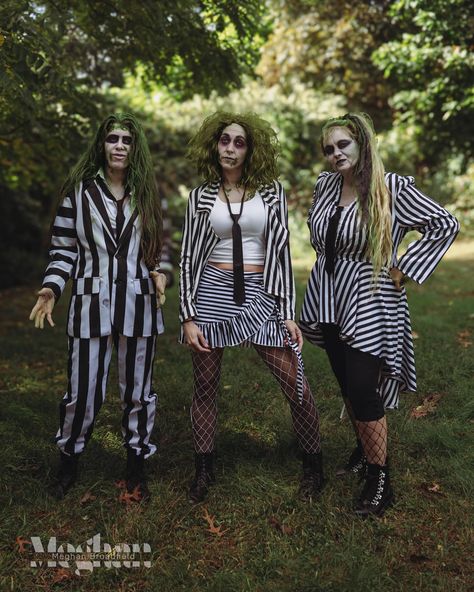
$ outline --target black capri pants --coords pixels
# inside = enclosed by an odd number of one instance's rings
[[[383,362],[381,358],[351,347],[339,338],[340,328],[335,324],[321,323],[320,327],[323,334],[325,348],[333,371],[338,381],[341,390],[342,396],[350,402],[356,420],[364,422],[380,420],[384,415],[384,406],[378,391],[378,386]]]

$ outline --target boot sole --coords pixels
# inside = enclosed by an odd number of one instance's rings
[[[371,511],[367,508],[355,509],[354,513],[361,518],[365,519],[371,516],[378,518],[383,516],[385,514],[386,510],[393,506],[395,502],[395,497],[393,493],[389,498],[388,497],[378,511]]]

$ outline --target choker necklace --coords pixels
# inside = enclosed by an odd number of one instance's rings
[[[240,204],[240,209],[238,214],[234,214],[231,209],[230,202],[226,189],[223,183],[220,185],[222,186],[228,209],[231,218],[233,222],[232,230],[233,250],[233,278],[234,284],[233,289],[234,301],[239,305],[243,304],[246,298],[245,293],[243,253],[241,229],[239,224],[239,220],[242,215],[246,192],[246,188],[244,185],[244,189]]]

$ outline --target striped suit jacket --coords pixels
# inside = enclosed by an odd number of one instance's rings
[[[86,183],[80,183],[72,194],[65,197],[58,210],[54,222],[50,250],[50,262],[44,274],[43,286],[53,289],[56,300],[60,297],[69,278],[73,281],[68,317],[67,334],[72,337],[83,338],[92,338],[110,335],[113,327],[120,334],[131,337],[146,337],[163,332],[162,310],[156,308],[155,287],[143,258],[140,244],[141,226],[137,208],[125,208],[125,221],[119,238],[115,236],[104,202],[104,189],[96,179]]]
[[[190,194],[184,223],[180,267],[180,308],[179,315],[181,321],[196,316],[195,297],[201,275],[214,248],[220,239],[213,230],[209,218],[219,190],[219,182],[204,184],[194,189]],[[264,291],[277,297],[278,306],[283,319],[295,319],[295,289],[290,254],[287,205],[284,189],[277,180],[271,185],[259,187],[265,209],[265,227],[264,232],[266,248],[263,277]]]

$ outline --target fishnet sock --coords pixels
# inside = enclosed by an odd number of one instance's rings
[[[192,352],[194,384],[193,398],[190,411],[193,435],[194,446],[196,453],[208,453],[213,451],[217,422],[217,406],[216,399],[220,380],[223,348],[216,348],[207,353]]]
[[[289,348],[279,348],[254,345],[255,349],[277,380],[290,406],[294,430],[301,448],[305,453],[318,453],[321,449],[321,441],[319,427],[319,417],[311,391],[306,376],[304,380],[303,402],[299,403],[297,387],[297,378],[298,360],[296,354]]]
[[[356,422],[366,458],[369,463],[385,466],[387,455],[387,426],[386,415],[380,419],[372,421],[364,422],[358,421]]]

